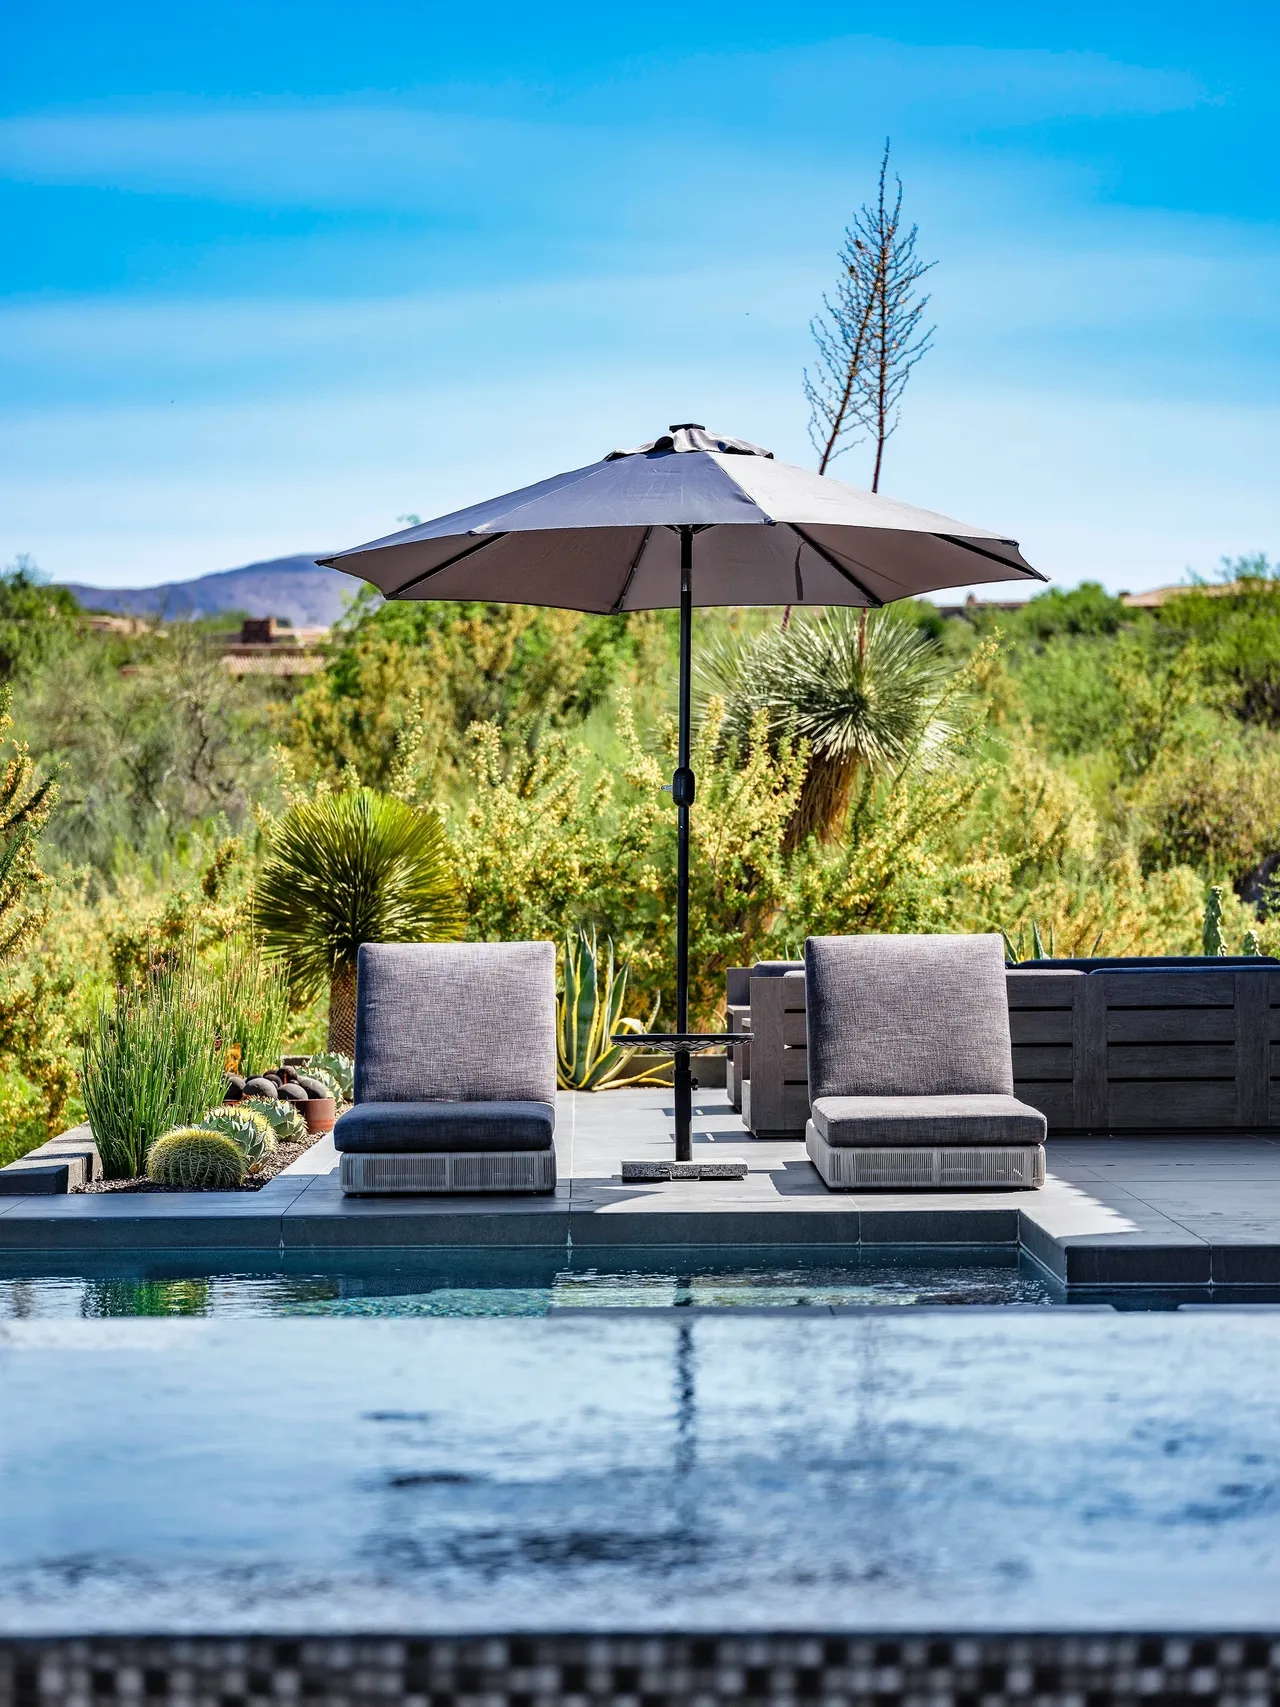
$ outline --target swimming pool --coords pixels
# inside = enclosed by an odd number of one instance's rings
[[[7,1257],[0,1265],[0,1320],[147,1316],[264,1317],[540,1317],[577,1310],[680,1309],[783,1309],[829,1311],[849,1308],[956,1305],[1045,1306],[1063,1294],[1018,1251],[1002,1248],[947,1251],[888,1248],[878,1251],[758,1248],[631,1249],[615,1254],[488,1250],[307,1255],[296,1252],[270,1259],[235,1252],[96,1258]]]

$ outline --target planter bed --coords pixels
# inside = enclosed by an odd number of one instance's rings
[[[300,1140],[280,1143],[255,1172],[247,1176],[241,1186],[229,1188],[210,1188],[213,1194],[230,1195],[256,1192],[314,1146],[327,1133],[308,1133]],[[71,1195],[133,1193],[175,1194],[189,1189],[156,1184],[144,1177],[111,1181],[100,1179],[71,1188]]]

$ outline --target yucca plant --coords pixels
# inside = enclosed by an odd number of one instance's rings
[[[614,1032],[638,1033],[651,1028],[659,1010],[656,1003],[647,1024],[623,1014],[628,978],[627,964],[616,965],[611,939],[602,962],[595,928],[589,933],[581,927],[565,936],[563,989],[558,998],[557,1031],[558,1079],[562,1088],[596,1090],[659,1082],[667,1063],[637,1061],[637,1050],[611,1042]]]
[[[224,1057],[217,1033],[219,998],[206,976],[185,960],[170,967],[151,971],[138,986],[118,990],[112,1000],[101,1002],[91,1021],[82,1060],[82,1097],[107,1179],[135,1178],[144,1173],[149,1146],[170,1127],[190,1125],[223,1095]]]
[[[264,950],[284,962],[294,998],[306,1001],[329,985],[329,1049],[354,1055],[356,964],[361,943],[448,941],[462,936],[464,917],[448,841],[435,810],[414,808],[391,796],[362,788],[319,796],[291,805],[271,834],[271,852],[255,893],[255,927]]]
[[[808,744],[811,759],[787,836],[787,846],[794,849],[812,833],[827,842],[841,835],[858,773],[884,774],[942,747],[954,732],[946,713],[947,692],[954,675],[939,646],[913,623],[889,608],[868,613],[840,607],[765,633],[748,642],[709,651],[699,666],[705,690],[725,698],[725,736],[744,745],[755,717],[763,710],[774,734],[788,732]]]

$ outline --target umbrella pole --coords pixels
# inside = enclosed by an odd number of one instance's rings
[[[690,809],[694,801],[695,779],[690,767],[692,582],[693,527],[680,527],[680,615],[678,767],[673,778],[672,793],[677,809],[677,931],[676,954],[676,1031],[686,1035],[689,1028],[688,1004],[689,866]],[[674,1056],[674,1095],[676,1162],[692,1161],[692,1085],[690,1050],[678,1049]]]

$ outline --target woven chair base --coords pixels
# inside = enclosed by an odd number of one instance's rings
[[[353,1195],[517,1193],[548,1193],[556,1186],[556,1161],[554,1148],[534,1151],[501,1151],[474,1153],[405,1153],[341,1152],[340,1181],[342,1192]]]
[[[809,1121],[805,1136],[807,1152],[825,1183],[832,1189],[1038,1189],[1045,1183],[1046,1153],[1043,1145],[1024,1146],[876,1147],[831,1146]]]

